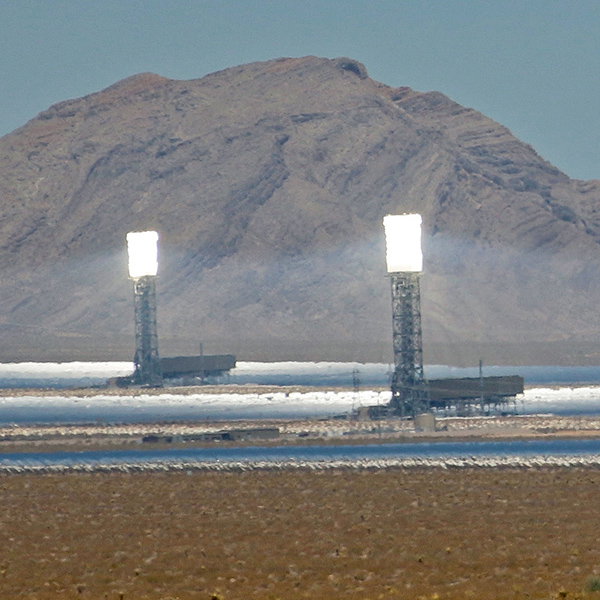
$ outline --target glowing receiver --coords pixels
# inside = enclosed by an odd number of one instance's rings
[[[386,215],[383,220],[386,242],[387,273],[408,272],[421,272],[423,268],[423,259],[421,245],[421,229],[422,217],[418,214],[407,214],[403,215]]]
[[[131,279],[136,279],[147,276],[156,276],[158,268],[158,233],[155,231],[147,231],[143,232],[129,232],[126,237],[127,238],[129,275]]]

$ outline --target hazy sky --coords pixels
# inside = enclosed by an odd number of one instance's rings
[[[348,56],[364,63],[371,77],[392,86],[406,85],[420,91],[437,90],[509,127],[516,136],[533,146],[537,152],[572,177],[583,179],[600,178],[600,0],[145,0],[0,0],[0,136],[8,133],[54,103],[94,92],[135,73],[149,71],[177,79],[192,79],[231,66],[285,56]]]

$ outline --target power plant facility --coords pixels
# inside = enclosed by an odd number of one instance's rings
[[[423,257],[421,245],[421,232],[422,216],[417,214],[386,215],[383,220],[385,234],[387,271],[391,280],[392,302],[392,335],[394,358],[394,369],[391,381],[391,401],[385,408],[373,407],[371,414],[376,417],[392,414],[401,417],[415,417],[431,410],[453,411],[459,414],[479,413],[495,411],[505,411],[514,401],[515,395],[523,393],[524,381],[521,376],[483,377],[480,364],[480,378],[448,378],[427,381],[424,376],[420,297],[420,278],[423,271]]]
[[[392,397],[390,403],[390,408],[393,413],[402,416],[416,415],[427,411],[429,407],[427,386],[424,378],[419,280],[423,269],[423,260],[421,246],[421,215],[415,214],[387,215],[383,221],[385,231],[387,271],[391,279],[394,367],[391,384]]]
[[[158,350],[158,337],[157,330],[155,282],[158,269],[158,241],[159,237],[157,231],[145,231],[143,232],[128,232],[127,237],[127,243],[129,263],[129,277],[133,280],[134,290],[135,331],[136,348],[134,358],[134,370],[133,381],[137,384],[150,387],[162,387],[163,381]]]
[[[179,356],[160,359],[158,345],[155,283],[158,271],[158,231],[144,231],[142,232],[129,232],[126,237],[127,241],[129,278],[133,280],[134,290],[135,337],[134,372],[132,378],[118,378],[118,385],[127,385],[132,384],[147,387],[162,387],[165,379],[174,379],[203,382],[207,378],[218,378],[236,366],[235,355],[217,355]]]
[[[422,232],[422,218],[420,214],[386,215],[383,220],[386,251],[386,268],[391,284],[392,318],[392,337],[394,365],[390,383],[391,399],[387,405],[368,407],[368,414],[373,418],[392,416],[415,419],[420,415],[437,412],[451,413],[464,415],[477,413],[506,412],[515,407],[515,396],[524,392],[524,378],[517,376],[483,377],[481,363],[479,378],[453,378],[426,380],[424,373],[421,313],[420,280],[423,273]],[[234,355],[204,355],[200,343],[200,355],[159,358],[158,345],[155,284],[158,270],[158,233],[154,231],[128,232],[127,241],[129,264],[129,277],[133,280],[135,319],[135,351],[133,376],[120,379],[116,384],[126,386],[132,384],[147,387],[162,387],[166,378],[173,385],[193,385],[216,382],[237,365]]]

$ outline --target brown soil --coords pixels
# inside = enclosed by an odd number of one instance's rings
[[[392,469],[375,471],[284,471],[106,474],[17,475],[0,477],[3,510],[0,515],[0,596],[4,598],[224,599],[271,598],[426,598],[600,598],[591,588],[600,581],[600,562],[598,493],[599,469],[554,469],[532,470],[504,469]]]

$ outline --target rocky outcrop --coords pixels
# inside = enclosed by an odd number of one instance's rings
[[[386,280],[381,219],[387,213],[421,212],[425,225],[425,272],[422,279],[425,360],[446,363],[498,362],[598,364],[600,359],[598,306],[600,299],[600,182],[572,181],[512,135],[506,128],[436,92],[419,93],[408,88],[391,88],[370,79],[364,66],[354,60],[309,57],[243,65],[190,81],[174,81],[150,73],[133,76],[97,93],[57,104],[0,141],[0,251],[1,359],[131,359],[133,348],[131,286],[126,276],[125,235],[129,230],[156,229],[161,232],[161,262],[158,289],[159,330],[162,354],[195,352],[201,340],[207,352],[232,352],[245,359],[326,359],[389,360],[391,352],[389,285]]]

